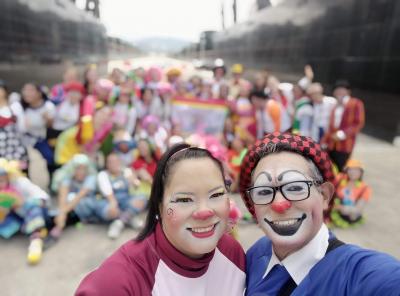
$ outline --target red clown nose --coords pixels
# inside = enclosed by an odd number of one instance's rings
[[[273,202],[271,205],[272,210],[278,213],[283,213],[288,209],[291,207],[291,202],[287,200],[282,200],[284,201],[277,202]]]
[[[204,210],[200,211],[197,211],[192,214],[192,216],[194,219],[205,220],[213,216],[214,216],[214,212],[211,210]]]

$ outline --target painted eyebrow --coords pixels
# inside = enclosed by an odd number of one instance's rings
[[[225,190],[224,186],[218,186],[208,191],[208,193],[211,193],[217,190],[218,189],[223,189],[225,192]]]
[[[196,195],[192,192],[178,192],[174,194],[174,196],[179,195]],[[226,189],[222,186],[218,186],[208,191],[208,193],[211,193],[217,190],[217,189],[221,189],[225,190]]]
[[[259,176],[264,175],[267,177],[270,182],[272,182],[272,176],[267,172],[263,172],[259,173],[254,179],[254,183],[259,177]]]
[[[295,172],[300,174],[304,176],[305,177],[306,177],[303,173],[297,170],[289,170],[285,171],[278,175],[277,179],[278,181],[282,181],[283,176],[288,173],[291,172]]]
[[[168,201],[171,203],[176,203],[178,198],[180,198],[180,196],[188,196],[188,195],[192,197],[194,196],[194,193],[188,192],[178,192],[174,194],[173,194],[170,200]]]
[[[194,193],[192,192],[178,192],[174,194],[173,195],[173,196],[180,195],[194,195]]]

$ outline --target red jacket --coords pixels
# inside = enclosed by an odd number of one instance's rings
[[[364,106],[363,102],[359,99],[355,98],[350,98],[344,108],[342,119],[338,128],[335,128],[335,111],[338,106],[334,107],[331,114],[330,118],[330,122],[328,131],[323,138],[321,142],[327,144],[328,150],[349,153],[351,153],[353,149],[355,144],[356,136],[361,130],[364,126],[365,122],[365,117]],[[337,140],[333,137],[338,130],[341,130],[345,133],[346,137],[344,140]]]

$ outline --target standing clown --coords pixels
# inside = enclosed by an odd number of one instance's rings
[[[328,155],[311,138],[288,134],[275,133],[267,135],[251,147],[242,164],[239,189],[246,206],[266,235],[254,244],[246,254],[247,295],[399,295],[400,287],[400,262],[387,255],[341,242],[329,231],[323,221],[323,212],[328,206],[334,192],[334,188],[331,182],[333,178],[332,165]]]

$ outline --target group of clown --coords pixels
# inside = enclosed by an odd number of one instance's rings
[[[232,66],[232,78],[228,80],[226,66],[222,64],[213,67],[214,78],[210,79],[195,75],[186,80],[182,69],[153,67],[147,69],[139,68],[126,72],[115,68],[107,79],[99,78],[94,66],[89,67],[85,73],[84,83],[79,82],[75,68],[65,71],[64,81],[47,92],[32,83],[27,83],[23,88],[18,102],[15,94],[9,95],[5,85],[0,84],[1,96],[7,97],[5,106],[0,110],[1,135],[11,137],[9,130],[13,126],[13,138],[20,134],[20,139],[13,144],[25,148],[24,155],[15,159],[5,154],[0,155],[0,236],[7,240],[20,231],[30,237],[27,259],[33,265],[40,261],[44,246],[50,245],[59,239],[63,229],[70,224],[94,222],[110,222],[108,237],[117,238],[125,226],[140,227],[139,214],[145,211],[153,177],[159,157],[172,145],[184,141],[210,150],[216,157],[224,162],[227,178],[231,180],[231,190],[237,193],[240,165],[247,152],[247,147],[267,132],[254,110],[255,106],[262,105],[270,120],[271,128],[270,132],[290,130],[298,134],[302,132],[294,114],[300,103],[291,106],[283,91],[273,88],[273,78],[269,87],[271,93],[266,96],[267,81],[260,72],[253,84],[243,78],[243,66],[238,64]],[[363,210],[371,194],[371,188],[363,181],[364,167],[358,160],[350,159],[335,179],[336,197],[326,218],[332,226],[347,227],[363,223]],[[203,133],[183,135],[178,122],[171,121],[171,102],[174,97],[225,101],[230,110],[223,133],[219,135],[208,135]],[[36,149],[46,161],[50,179],[49,190],[43,190],[28,177],[42,172],[38,169],[29,170],[28,149]],[[237,205],[231,202],[231,234],[236,235],[235,225],[242,215]],[[2,109],[18,110],[18,103],[22,106],[20,112],[11,112],[9,116]],[[58,196],[56,207],[52,201],[51,195]],[[12,143],[6,137],[3,143]],[[45,130],[41,135],[37,130]]]

